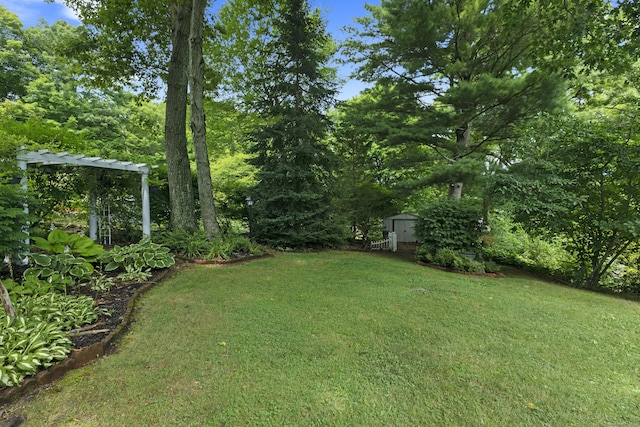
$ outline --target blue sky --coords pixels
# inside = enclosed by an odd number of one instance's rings
[[[25,27],[36,25],[42,19],[51,24],[59,20],[66,20],[73,24],[80,24],[74,13],[59,0],[54,3],[47,3],[43,0],[0,0],[0,4],[12,12],[17,14]],[[310,0],[313,7],[318,7],[322,10],[328,25],[328,29],[338,41],[345,38],[345,33],[340,29],[353,23],[353,18],[367,15],[364,3],[379,5],[381,0]],[[350,80],[343,86],[339,99],[347,99],[353,97],[365,87],[361,82]],[[340,77],[346,80],[350,71],[348,67],[342,67],[340,71]],[[217,4],[223,1],[218,0]]]

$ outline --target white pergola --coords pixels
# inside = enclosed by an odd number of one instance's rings
[[[19,167],[24,172],[21,180],[21,184],[26,191],[27,187],[27,164],[57,165],[66,165],[92,167],[107,169],[114,169],[141,173],[142,208],[142,232],[143,236],[150,236],[150,211],[148,177],[149,169],[145,164],[136,164],[132,162],[121,161],[110,159],[105,159],[98,157],[89,157],[82,155],[74,155],[66,152],[58,153],[53,153],[48,150],[40,150],[31,152],[20,152],[17,157]],[[90,215],[89,226],[91,239],[97,240],[98,224],[98,219],[96,205],[96,195],[90,195]]]

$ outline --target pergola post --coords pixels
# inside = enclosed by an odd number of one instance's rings
[[[93,241],[97,241],[98,237],[98,226],[97,203],[97,195],[95,191],[90,191],[89,198],[89,236]]]
[[[141,181],[142,193],[142,231],[143,237],[147,237],[151,235],[151,231],[150,222],[151,224],[150,215],[149,187],[148,182],[148,174],[145,172],[143,172]]]
[[[21,186],[26,195],[28,189],[27,163],[27,162],[23,160],[18,160],[17,164],[22,173],[20,181]],[[24,224],[23,231],[26,235],[25,244],[28,245],[30,244],[29,231],[29,224]],[[23,206],[24,211],[28,216],[29,212],[29,208],[27,203],[25,202]]]

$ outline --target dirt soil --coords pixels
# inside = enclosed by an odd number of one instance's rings
[[[80,295],[88,295],[95,299],[97,307],[108,310],[109,315],[100,314],[98,319],[93,323],[85,326],[70,334],[73,344],[73,349],[78,349],[89,346],[100,341],[106,337],[122,323],[130,299],[138,289],[148,283],[146,282],[131,282],[127,283],[117,283],[108,290],[99,292],[93,291],[87,286],[76,288],[73,294]]]

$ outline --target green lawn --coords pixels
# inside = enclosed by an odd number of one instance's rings
[[[143,299],[135,323],[116,354],[74,372],[34,398],[10,409],[27,417],[26,426],[510,426],[628,426],[640,424],[640,304],[573,289],[522,276],[493,279],[447,273],[371,253],[327,252],[310,254],[287,254],[230,267],[200,266],[188,268],[149,292]]]

